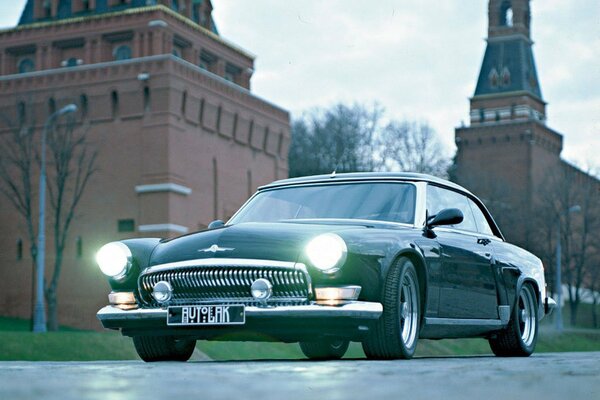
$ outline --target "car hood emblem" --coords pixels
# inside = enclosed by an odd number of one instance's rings
[[[235,249],[233,248],[228,248],[220,247],[216,244],[213,244],[213,245],[207,248],[197,250],[199,251],[197,252],[210,252],[214,253],[226,251],[232,251]]]

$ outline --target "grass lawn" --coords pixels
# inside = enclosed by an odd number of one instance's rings
[[[117,332],[102,332],[86,331],[64,328],[60,331],[41,334],[29,333],[29,321],[10,318],[0,318],[0,360],[51,361],[132,360],[138,359],[130,338],[123,337]],[[297,344],[254,342],[228,342],[200,341],[196,347],[214,360],[285,359],[293,359],[304,358]],[[558,334],[545,325],[541,330],[536,352],[589,351],[600,351],[600,331],[568,332]],[[491,354],[487,341],[482,339],[448,339],[439,341],[421,340],[415,356],[441,356]],[[360,344],[352,343],[345,358],[364,358]]]

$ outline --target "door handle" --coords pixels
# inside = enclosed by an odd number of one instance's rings
[[[485,238],[479,238],[477,241],[477,243],[482,245],[485,246],[492,242],[490,241],[492,240]]]

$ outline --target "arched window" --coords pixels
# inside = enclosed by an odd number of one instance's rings
[[[18,63],[18,73],[26,73],[31,72],[35,70],[35,64],[33,60],[29,58],[22,58]]]
[[[512,6],[510,1],[505,1],[501,4],[500,13],[500,25],[503,26],[512,27],[513,25],[513,11]]]
[[[131,58],[132,54],[132,52],[130,46],[126,45],[120,45],[113,50],[113,56],[114,60],[126,60]]]

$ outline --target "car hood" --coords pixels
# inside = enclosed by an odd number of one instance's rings
[[[313,220],[308,223],[279,222],[275,223],[242,223],[235,225],[231,225],[216,229],[203,231],[183,236],[163,242],[156,247],[151,257],[149,266],[194,259],[217,258],[238,258],[289,261],[295,262],[307,242],[318,234],[328,232],[339,232],[344,230],[362,228],[366,229],[368,225],[357,223],[348,223],[348,221],[324,221],[320,224]]]

